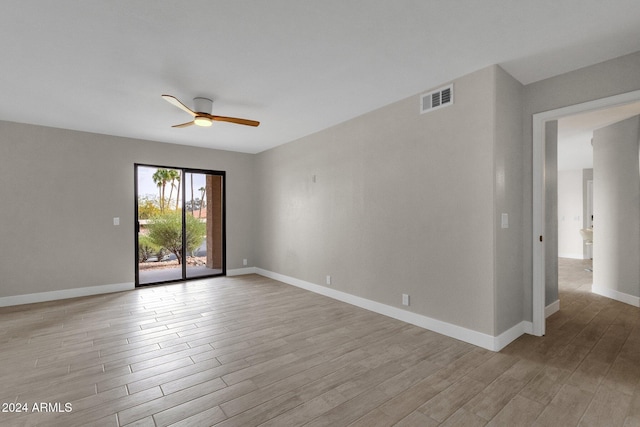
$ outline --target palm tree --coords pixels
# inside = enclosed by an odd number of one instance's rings
[[[171,187],[170,186],[169,203],[169,209],[171,209],[171,205],[172,195],[174,187],[176,187],[175,182],[177,179],[179,183],[180,177],[180,172],[176,170],[172,169],[167,171],[167,178],[170,183]],[[176,211],[178,207],[179,191],[179,186],[178,188],[178,195],[176,201]]]
[[[196,217],[195,216],[195,213],[193,212],[194,206],[194,196],[193,177],[193,173],[191,173],[190,176],[191,195],[192,216]]]
[[[201,211],[205,206],[205,200],[206,188],[204,187],[202,187],[198,189],[201,193],[200,205],[199,214],[199,219],[201,216]]]
[[[180,171],[176,171],[177,175],[176,174],[177,186],[176,205],[176,210],[178,210],[178,206],[180,197],[181,181],[181,173]]]
[[[165,203],[165,191],[166,185],[169,180],[169,175],[167,169],[157,169],[155,173],[153,174],[152,178],[159,188],[160,196],[160,205],[161,213],[164,213]]]
[[[163,212],[162,191],[162,183],[159,181],[156,182],[155,177],[155,173],[154,175],[154,181],[156,184],[158,188],[159,194],[159,205],[161,213]]]

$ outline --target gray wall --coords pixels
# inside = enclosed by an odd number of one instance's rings
[[[455,104],[420,116],[417,95],[299,140],[258,154],[258,267],[324,286],[326,275],[332,275],[332,288],[389,305],[401,307],[401,293],[411,295],[411,305],[408,310],[450,323],[493,335],[495,331],[494,294],[495,269],[505,271],[500,275],[504,287],[521,285],[510,281],[512,274],[508,252],[511,246],[521,247],[520,237],[501,239],[500,253],[504,256],[499,266],[494,265],[495,212],[494,197],[494,144],[509,145],[521,133],[518,107],[513,113],[516,123],[495,140],[495,128],[497,67],[490,67],[455,80]],[[517,176],[503,192],[499,205],[513,212],[514,229],[504,233],[519,234],[518,208],[507,197],[517,192],[516,205],[521,195]],[[507,86],[500,94],[502,112],[513,107],[512,95],[519,93],[519,86],[501,71],[499,81]],[[504,170],[511,176],[519,166],[508,162],[518,154],[517,149],[501,158]],[[517,318],[521,319],[521,307],[517,307]]]
[[[545,298],[545,307],[558,300],[558,190],[557,192],[558,180],[557,147],[558,121],[550,121],[545,124],[545,164],[544,168],[545,184]]]
[[[5,122],[0,122],[0,238],[0,297],[94,286],[134,282],[134,163],[143,163],[222,170],[227,171],[227,269],[242,268],[242,258],[255,259],[252,243],[255,228],[253,159],[252,155],[182,146]],[[121,226],[113,226],[113,217],[120,217]]]
[[[524,239],[522,273],[524,288],[524,320],[532,321],[532,193],[532,141],[533,137],[532,128],[532,118],[533,114],[633,91],[640,90],[640,52],[635,53],[571,72],[525,86],[524,91],[523,118],[524,142],[523,177],[525,184],[522,196],[523,204],[523,227]]]
[[[521,198],[524,184],[522,173],[523,145],[521,144],[522,126],[521,116],[523,86],[500,67],[495,67],[496,84],[495,88],[496,94],[494,160],[495,209],[494,214],[495,246],[495,321],[496,327],[495,336],[521,322],[523,309],[522,304],[523,299],[522,276],[522,256],[523,238],[522,227],[523,210]],[[501,228],[501,213],[508,213],[509,228],[505,229]]]
[[[593,271],[594,285],[637,297],[640,296],[640,267],[637,262],[640,258],[640,179],[639,160],[640,116],[636,116],[594,131],[593,141],[594,173],[594,252]]]

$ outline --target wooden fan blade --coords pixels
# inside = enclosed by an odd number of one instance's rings
[[[195,117],[196,113],[189,108],[176,98],[170,95],[162,95],[162,98],[166,100],[166,101],[179,108],[191,115]]]
[[[183,124],[174,125],[171,127],[176,128],[182,128],[190,126],[195,124],[194,123],[192,120],[191,122],[181,123]]]
[[[213,115],[207,115],[211,120],[228,122],[250,126],[254,126],[255,127],[259,126],[260,122],[252,120],[245,119],[239,118],[229,117]]]

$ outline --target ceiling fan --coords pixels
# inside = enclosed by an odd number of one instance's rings
[[[246,119],[213,115],[211,114],[213,101],[211,99],[199,97],[194,98],[194,106],[197,111],[193,111],[175,97],[170,95],[161,95],[164,99],[173,105],[181,109],[194,117],[193,121],[171,126],[175,128],[181,128],[193,125],[208,127],[212,125],[214,121],[220,121],[257,127],[261,122]]]

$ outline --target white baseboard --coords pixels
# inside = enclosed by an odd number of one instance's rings
[[[523,321],[518,324],[494,338],[494,348],[488,350],[499,351],[505,347],[519,337],[524,334],[533,334],[533,322]]]
[[[557,255],[560,258],[579,259],[581,260],[585,259],[583,253],[562,253]]]
[[[255,274],[256,272],[256,267],[247,267],[245,268],[241,268],[237,269],[227,270],[226,275],[229,276],[234,276],[251,274]]]
[[[112,284],[87,287],[52,291],[4,297],[0,297],[0,307],[4,307],[18,305],[36,303],[72,298],[102,294],[129,290],[133,290],[135,286],[133,282],[126,282],[128,283]]]
[[[545,318],[547,318],[553,314],[560,310],[560,301],[556,300],[545,307]]]
[[[609,298],[631,305],[636,307],[640,307],[640,297],[635,296],[623,293],[613,289],[592,285],[592,293],[593,293]]]
[[[532,333],[532,322],[522,322],[497,337],[462,327],[381,303],[302,280],[259,268],[255,268],[255,273],[276,280],[365,309],[415,325],[492,351],[498,351],[524,333]]]
[[[131,290],[135,289],[135,285],[132,281],[127,283],[113,284],[60,290],[19,295],[14,296],[0,297],[0,307],[4,307],[27,304],[52,301],[57,300],[87,296]],[[256,267],[248,267],[239,269],[227,270],[227,276],[233,276],[249,274],[256,274]]]

